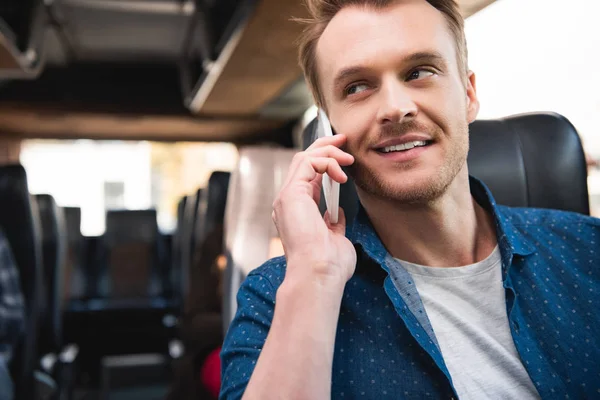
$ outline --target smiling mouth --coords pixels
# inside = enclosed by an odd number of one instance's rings
[[[388,146],[383,148],[377,149],[377,151],[384,154],[396,152],[402,152],[410,150],[414,148],[423,147],[427,146],[433,143],[433,141],[412,141],[405,143],[392,146]]]

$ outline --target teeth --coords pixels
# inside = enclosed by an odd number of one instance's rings
[[[427,145],[427,141],[412,141],[414,142],[410,142],[394,146],[390,146],[386,147],[382,150],[382,152],[387,153],[395,151],[402,151],[411,149],[415,147],[421,147]]]

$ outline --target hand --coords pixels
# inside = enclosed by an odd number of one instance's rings
[[[327,212],[324,219],[321,215],[318,207],[322,182],[322,174],[326,172],[331,179],[344,184],[348,179],[341,167],[351,165],[354,161],[354,157],[338,148],[347,141],[344,135],[319,138],[308,149],[295,155],[289,169],[287,178],[273,205],[273,218],[279,233],[287,260],[286,280],[290,276],[301,276],[309,273],[312,277],[341,279],[344,284],[350,279],[354,272],[356,263],[356,252],[353,245],[345,236],[346,219],[343,210],[339,209],[339,220],[337,224],[330,224]]]

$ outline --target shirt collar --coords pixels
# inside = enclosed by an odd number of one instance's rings
[[[472,196],[484,209],[490,213],[494,219],[498,243],[502,256],[503,272],[510,266],[515,255],[526,256],[534,253],[535,249],[533,245],[514,225],[511,221],[510,215],[507,216],[503,207],[497,205],[489,188],[482,181],[470,176],[470,188]],[[347,237],[356,245],[360,245],[365,253],[380,265],[384,265],[388,252],[379,238],[372,225],[363,206],[359,203],[359,210],[354,221],[347,229]]]

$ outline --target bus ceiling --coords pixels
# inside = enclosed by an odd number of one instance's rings
[[[290,17],[306,17],[306,10],[301,0],[3,0],[0,5],[0,134],[31,138],[82,138],[148,140],[188,140],[245,142],[280,131],[299,119],[313,101],[302,79],[294,43],[302,28]],[[466,17],[491,4],[494,0],[458,0]]]

